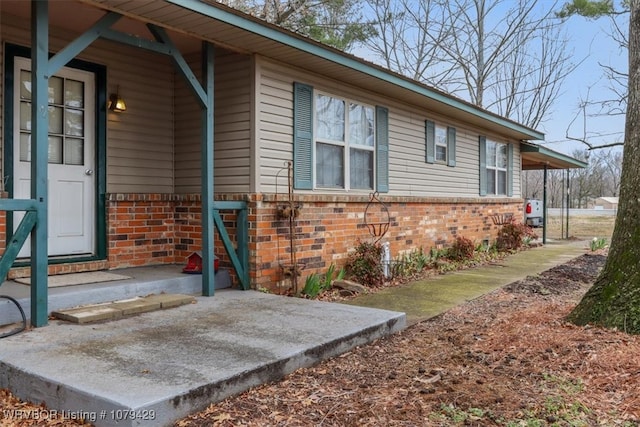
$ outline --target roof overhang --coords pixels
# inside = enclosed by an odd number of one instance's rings
[[[560,169],[585,168],[589,165],[587,163],[566,155],[536,144],[521,142],[520,149],[522,160],[522,170],[540,170],[545,168],[550,169]]]
[[[346,83],[424,109],[462,121],[481,130],[513,140],[543,140],[545,134],[500,116],[350,54],[338,50],[218,3],[198,0],[77,0],[86,4],[105,10],[113,11],[135,20],[158,25],[199,40],[205,40],[235,51],[259,55]]]

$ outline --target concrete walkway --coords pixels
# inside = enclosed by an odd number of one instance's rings
[[[253,291],[220,290],[213,298],[197,297],[195,304],[133,316],[110,322],[79,325],[53,320],[48,326],[0,340],[0,388],[8,388],[21,398],[34,402],[46,402],[48,407],[75,418],[82,417],[99,426],[151,426],[170,425],[173,421],[203,409],[209,404],[263,383],[277,380],[300,367],[309,366],[402,329],[409,323],[419,322],[506,284],[543,271],[585,253],[586,242],[554,243],[510,256],[497,264],[433,277],[428,280],[359,297],[347,304],[328,303],[276,296]]]
[[[491,265],[439,275],[401,287],[389,288],[374,294],[362,295],[347,303],[354,305],[373,308],[382,308],[406,313],[408,325],[428,319],[446,311],[451,308],[515,281],[522,279],[529,275],[535,275],[583,254],[588,250],[588,242],[581,241],[569,242],[561,241],[548,243],[544,246],[517,253]]]

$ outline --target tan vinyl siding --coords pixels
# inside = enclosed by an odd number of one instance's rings
[[[114,193],[138,192],[145,193],[173,193],[173,65],[167,57],[115,43],[97,40],[77,58],[107,66],[107,96],[118,89],[127,104],[127,111],[119,114],[111,113],[107,114],[107,192]],[[24,46],[30,46],[29,26],[29,21],[21,18],[2,16],[2,40]],[[50,49],[54,52],[65,46],[78,35],[50,28]]]
[[[523,197],[521,190],[522,165],[520,149],[520,143],[513,143],[514,148],[513,151],[514,156],[513,169],[513,197]]]
[[[217,48],[214,67],[215,75],[214,161],[214,188],[216,193],[246,193],[250,191],[250,156],[251,138],[250,134],[251,116],[251,57],[232,53]],[[176,149],[175,153],[176,183],[176,193],[199,192],[201,179],[201,111],[198,102],[185,83],[181,75],[176,75]],[[201,66],[198,58],[190,58],[192,69],[199,71]]]
[[[286,192],[287,176],[282,170],[286,162],[292,160],[293,152],[292,134],[293,120],[293,82],[297,81],[313,85],[315,89],[373,105],[381,105],[389,108],[389,165],[390,195],[399,196],[442,197],[477,197],[479,193],[479,135],[483,134],[498,141],[509,142],[497,135],[487,134],[482,130],[469,128],[452,118],[440,116],[437,112],[422,111],[395,100],[383,98],[337,82],[261,59],[257,112],[260,125],[258,136],[260,159],[259,173],[262,193]],[[450,167],[444,164],[426,164],[425,159],[425,119],[433,120],[440,124],[456,127],[456,167]],[[514,197],[520,197],[520,161],[519,146],[516,142],[514,152]]]
[[[443,119],[435,119],[438,124],[456,127],[456,167],[451,167],[439,163],[429,164],[425,163],[425,119],[435,120],[433,115],[423,115],[403,109],[392,109],[390,111],[390,139],[389,162],[390,187],[394,194],[417,196],[477,196],[479,192],[479,166],[478,133],[458,126],[454,122]]]

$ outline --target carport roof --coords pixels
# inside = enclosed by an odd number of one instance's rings
[[[522,170],[537,170],[544,169],[545,165],[550,169],[586,168],[588,165],[587,163],[539,145],[525,142],[522,142],[520,148],[522,160]]]
[[[521,140],[544,140],[543,133],[510,120],[367,61],[317,42],[313,40],[215,2],[206,0],[78,0],[83,3],[119,13],[125,16],[157,25],[240,52],[265,56],[285,63],[395,99],[399,99],[412,105],[446,115],[488,132],[510,139]]]

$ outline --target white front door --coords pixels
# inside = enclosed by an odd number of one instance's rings
[[[95,77],[93,73],[64,67],[59,73],[49,78],[48,96],[49,100],[48,153],[48,193],[49,197],[48,214],[48,256],[81,255],[95,254],[96,191],[95,176]],[[31,60],[15,57],[14,91],[14,199],[30,199],[31,121]],[[19,257],[28,257],[31,252],[28,241],[19,253]],[[15,212],[14,217],[14,232],[25,213]]]

